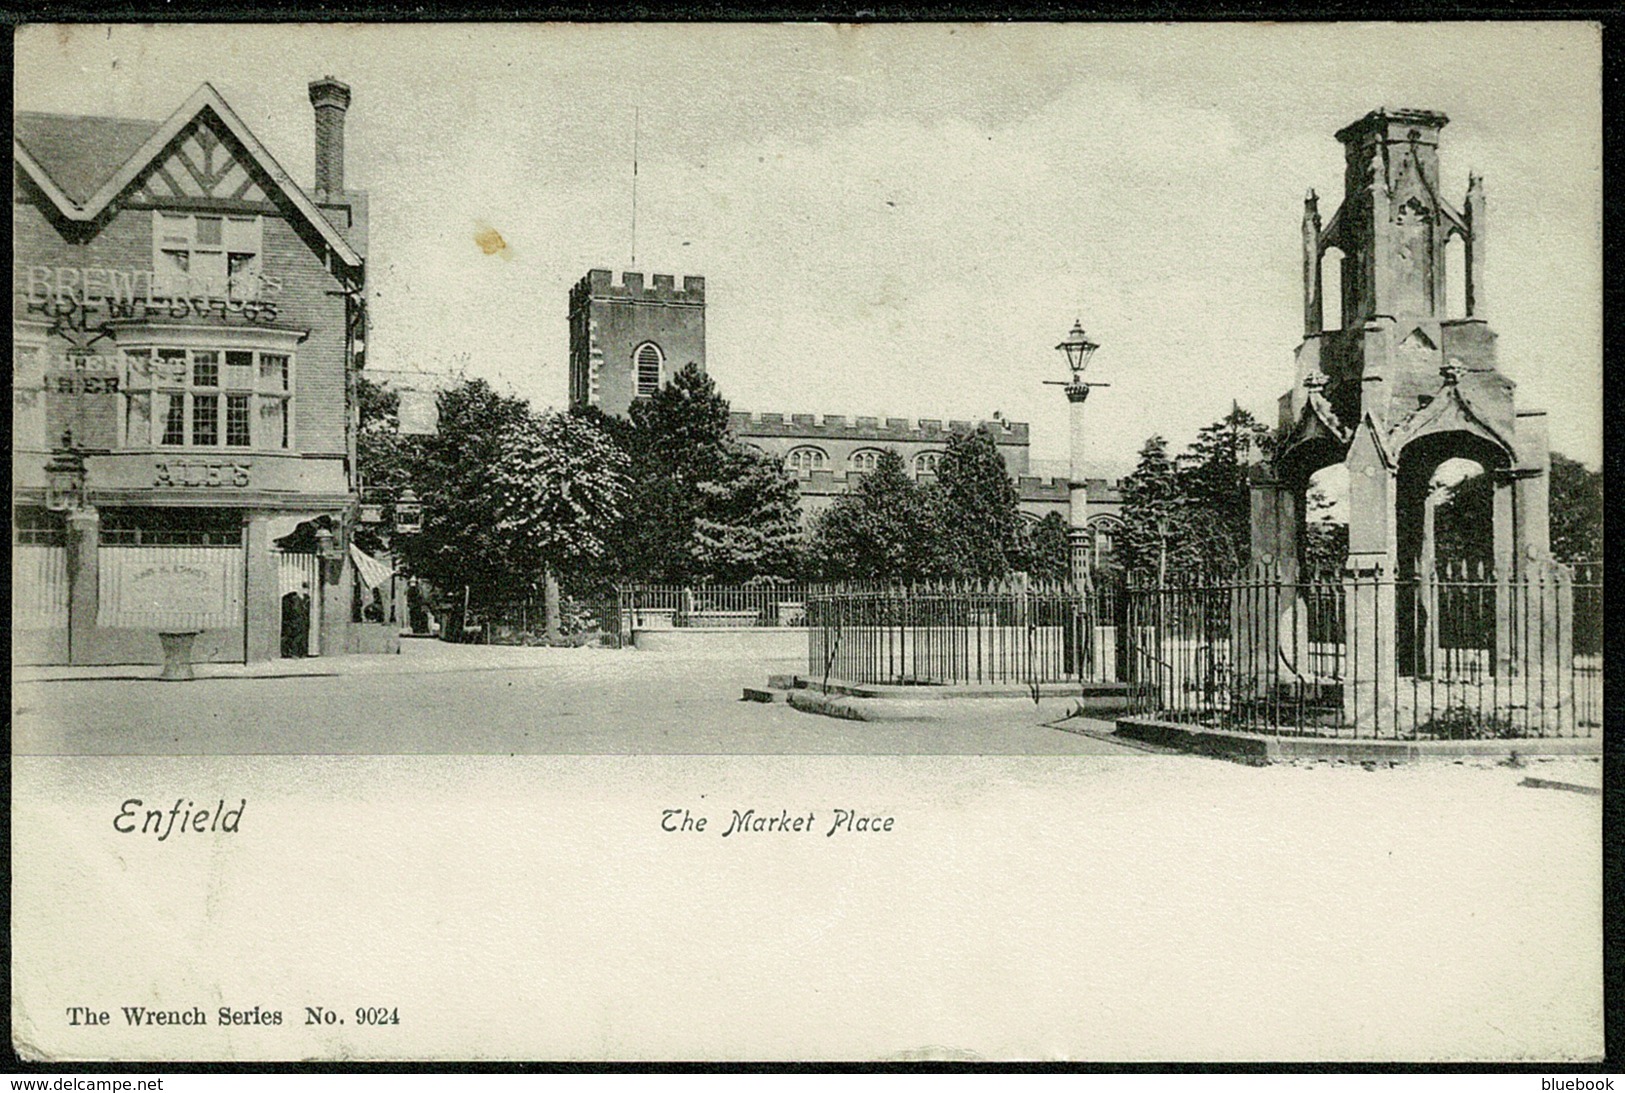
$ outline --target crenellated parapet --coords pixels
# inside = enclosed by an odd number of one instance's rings
[[[570,302],[572,311],[592,299],[702,306],[705,301],[705,278],[701,276],[683,276],[680,289],[673,275],[652,274],[646,282],[644,273],[624,271],[619,284],[615,282],[613,273],[606,269],[592,269],[572,288]]]
[[[986,429],[997,444],[1026,445],[1030,442],[1028,423],[1000,420],[984,421],[890,418],[861,416],[740,412],[730,413],[730,427],[735,434],[744,437],[766,437],[817,440],[856,440],[880,443],[945,443],[950,435],[967,434],[979,429]]]

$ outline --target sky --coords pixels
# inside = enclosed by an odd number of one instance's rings
[[[736,410],[1031,422],[1034,459],[1064,460],[1069,435],[1059,343],[1077,317],[1099,345],[1089,377],[1107,384],[1088,401],[1091,463],[1126,473],[1147,436],[1162,434],[1176,450],[1237,402],[1272,424],[1302,330],[1299,227],[1305,190],[1317,189],[1326,220],[1341,201],[1342,150],[1332,133],[1378,106],[1435,109],[1451,116],[1441,143],[1443,197],[1461,207],[1470,169],[1484,175],[1488,206],[1486,308],[1521,405],[1548,408],[1552,449],[1601,466],[1601,36],[1590,23],[1489,24],[720,26],[532,25],[28,26],[16,32],[16,109],[163,119],[207,79],[298,181],[313,177],[309,80],[329,74],[351,85],[345,179],[371,197],[369,367],[478,375],[543,407],[567,402],[567,292],[590,267],[707,277],[707,367]],[[635,262],[633,222],[634,133],[637,156]]]

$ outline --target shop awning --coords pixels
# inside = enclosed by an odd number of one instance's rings
[[[393,576],[393,570],[391,566],[365,553],[352,543],[350,547],[350,556],[359,577],[369,589],[379,589]]]

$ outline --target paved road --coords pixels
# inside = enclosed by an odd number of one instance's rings
[[[400,657],[346,658],[269,666],[265,670],[303,673],[273,679],[221,674],[187,683],[159,682],[154,668],[106,669],[90,680],[26,679],[13,684],[13,754],[859,754],[1060,755],[1135,754],[1119,745],[1043,725],[1067,713],[1066,701],[985,700],[980,703],[910,703],[900,713],[934,716],[931,721],[851,722],[740,700],[743,685],[764,683],[769,672],[795,671],[798,665],[685,659],[630,650],[493,649],[410,641]]]

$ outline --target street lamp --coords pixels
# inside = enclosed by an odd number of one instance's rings
[[[51,511],[62,513],[76,512],[83,506],[85,494],[86,468],[84,456],[74,444],[71,429],[63,431],[62,445],[53,451],[53,457],[45,466],[47,480],[46,507]]]
[[[1110,386],[1103,383],[1092,383],[1084,380],[1084,373],[1099,344],[1090,340],[1084,331],[1080,320],[1075,321],[1069,335],[1054,347],[1065,354],[1071,375],[1070,381],[1045,381],[1046,385],[1062,386],[1070,406],[1070,411],[1069,552],[1074,584],[1085,589],[1090,581],[1091,549],[1087,507],[1086,428],[1084,405],[1092,388]]]
[[[341,561],[343,557],[342,544],[339,538],[330,527],[320,526],[315,531],[318,555],[324,560],[330,562]]]
[[[394,512],[394,529],[397,534],[414,534],[421,531],[422,507],[419,497],[410,486],[402,489],[396,501]]]
[[[1081,320],[1076,320],[1067,338],[1055,346],[1057,350],[1064,352],[1068,361],[1072,374],[1072,385],[1087,386],[1081,377],[1092,356],[1099,346],[1088,338],[1081,325]]]

